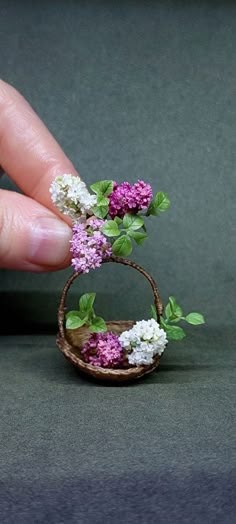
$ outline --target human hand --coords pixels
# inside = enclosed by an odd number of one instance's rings
[[[52,203],[49,192],[50,185],[55,177],[64,173],[78,174],[73,166],[50,133],[23,97],[11,86],[0,80],[0,166],[26,195],[22,195],[12,191],[0,190],[0,267],[31,271],[53,271],[67,267],[70,263],[69,242],[71,235],[70,220],[59,213]]]

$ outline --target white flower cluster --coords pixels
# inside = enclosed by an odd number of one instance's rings
[[[165,332],[154,319],[146,320],[136,322],[132,329],[124,332],[120,335],[119,340],[121,344],[128,353],[128,362],[132,365],[153,364],[153,356],[162,354],[168,341]]]
[[[52,183],[50,189],[51,197],[52,201],[60,211],[64,214],[70,216],[73,220],[83,215],[92,213],[91,211],[92,207],[96,205],[97,199],[95,195],[91,195],[88,191],[85,183],[81,181],[79,177],[74,176],[70,174],[66,174],[57,177]]]

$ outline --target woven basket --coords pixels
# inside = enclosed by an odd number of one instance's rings
[[[159,364],[160,357],[157,355],[151,365],[132,366],[125,368],[120,368],[114,369],[98,367],[85,362],[81,354],[81,350],[84,344],[88,339],[91,334],[88,329],[84,327],[74,330],[65,329],[65,314],[66,308],[65,303],[68,292],[72,284],[81,273],[75,272],[68,280],[65,285],[62,294],[58,311],[58,316],[59,332],[57,338],[57,345],[67,359],[84,373],[98,380],[112,382],[127,382],[141,377],[153,371]],[[139,265],[129,260],[118,257],[112,256],[102,262],[107,263],[111,262],[126,265],[136,270],[146,277],[152,288],[157,316],[159,322],[163,308],[157,287],[152,277]],[[130,329],[136,322],[132,320],[127,321],[112,321],[106,322],[107,330],[119,335],[124,331]]]

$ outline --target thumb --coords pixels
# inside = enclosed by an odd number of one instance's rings
[[[71,236],[71,228],[50,211],[37,202],[30,198],[20,194],[10,191],[0,190],[0,268],[7,268],[31,271],[51,271],[67,267],[70,263],[69,243]]]

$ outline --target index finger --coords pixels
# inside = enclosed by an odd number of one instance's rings
[[[13,87],[1,80],[0,81],[0,165],[22,191],[48,208],[53,210],[59,214],[53,205],[50,198],[49,189],[51,183],[56,176],[65,173],[78,174],[70,161],[46,127],[23,97]]]

